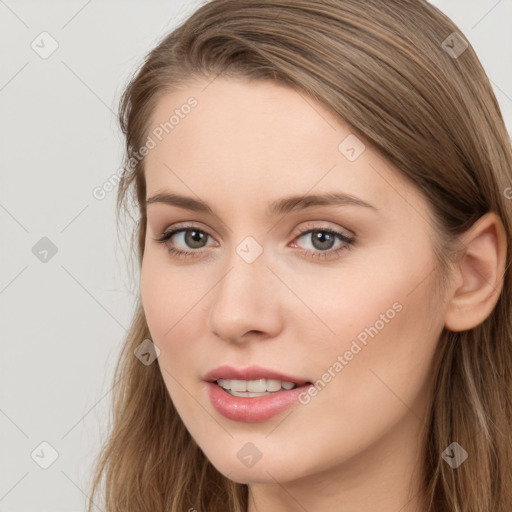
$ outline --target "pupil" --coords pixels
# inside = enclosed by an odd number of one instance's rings
[[[332,248],[334,240],[334,236],[329,233],[321,231],[313,231],[313,246],[320,250],[324,250]]]
[[[190,230],[186,232],[185,240],[186,238],[186,243],[190,246],[195,248],[203,246],[201,244],[204,238],[204,233],[201,232],[196,230]]]

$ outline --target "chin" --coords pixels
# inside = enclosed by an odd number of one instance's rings
[[[214,467],[223,475],[230,480],[242,484],[271,483],[279,482],[282,483],[302,478],[308,475],[306,470],[291,462],[296,457],[284,457],[281,453],[279,458],[274,459],[270,454],[268,457],[263,456],[250,467],[245,467],[243,460],[243,456],[238,457],[238,450],[235,450],[232,457],[226,458],[226,451],[219,455],[219,457],[208,458]]]

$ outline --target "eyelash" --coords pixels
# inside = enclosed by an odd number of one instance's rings
[[[324,251],[305,249],[298,249],[300,253],[312,259],[327,259],[335,258],[341,253],[352,248],[355,241],[355,237],[349,237],[335,230],[328,228],[315,227],[313,228],[308,228],[296,234],[294,240],[300,238],[306,234],[315,232],[327,233],[334,236],[344,243],[336,249],[329,249]],[[196,226],[192,225],[187,225],[162,233],[159,237],[154,239],[157,242],[166,245],[169,253],[179,258],[195,257],[199,257],[200,249],[190,250],[177,249],[169,246],[165,243],[175,234],[184,231],[188,231],[195,230],[210,236],[206,231],[200,229]]]

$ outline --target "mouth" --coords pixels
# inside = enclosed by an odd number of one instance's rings
[[[231,420],[246,422],[259,422],[267,420],[279,414],[289,407],[298,404],[299,397],[312,383],[305,379],[291,376],[276,371],[254,366],[243,369],[239,369],[227,366],[223,366],[211,371],[202,378],[207,384],[207,392],[213,407],[223,416]]]
[[[214,383],[233,396],[262,396],[266,394],[282,391],[287,391],[312,383],[307,380],[289,375],[273,370],[257,366],[253,366],[244,368],[237,368],[229,366],[221,366],[211,371],[202,378],[208,382]]]
[[[277,379],[271,379],[261,378],[254,380],[226,379],[218,379],[213,382],[228,393],[233,396],[251,398],[265,396],[282,391],[289,391],[302,385],[289,381],[284,381]]]

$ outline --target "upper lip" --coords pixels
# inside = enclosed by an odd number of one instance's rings
[[[277,371],[257,366],[251,366],[244,368],[237,368],[226,365],[215,368],[204,375],[203,379],[209,382],[213,382],[220,379],[237,380],[247,380],[270,379],[274,379],[287,382],[291,382],[299,386],[303,385],[309,382],[305,379],[288,375]]]

